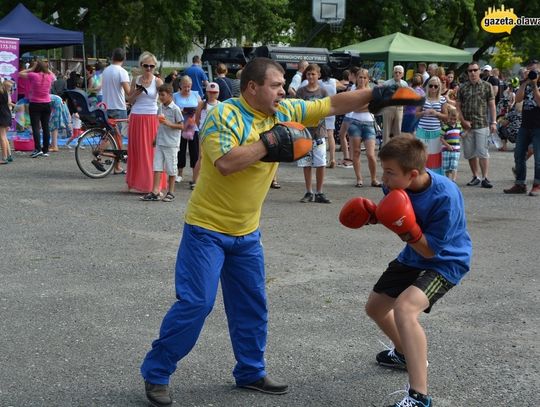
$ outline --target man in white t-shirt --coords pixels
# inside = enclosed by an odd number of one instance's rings
[[[103,101],[107,107],[107,113],[108,117],[118,119],[127,119],[126,95],[130,93],[130,82],[128,72],[122,66],[125,60],[125,51],[121,48],[116,48],[113,51],[110,65],[103,70],[101,87],[103,95]],[[120,149],[122,149],[122,137],[117,137],[117,142]],[[115,170],[115,173],[124,173],[124,170],[118,166]],[[123,134],[124,123],[119,123],[119,131]]]

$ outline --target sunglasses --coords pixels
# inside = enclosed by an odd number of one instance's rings
[[[148,68],[154,69],[156,65],[152,64],[142,64],[142,67],[146,69],[150,69]]]
[[[480,70],[478,69],[468,69],[468,71],[469,73],[474,72],[476,72]]]
[[[431,84],[430,83],[429,88],[434,88],[436,89],[440,86]]]

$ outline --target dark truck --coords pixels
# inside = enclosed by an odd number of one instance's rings
[[[354,65],[360,65],[361,61],[358,54],[352,54],[348,52],[331,52],[325,48],[297,47],[260,46],[255,48],[249,47],[209,48],[205,49],[202,55],[203,64],[209,64],[214,72],[216,66],[219,62],[226,64],[229,72],[232,76],[250,60],[256,57],[264,57],[269,58],[279,63],[285,69],[286,89],[297,69],[299,60],[305,60],[310,63],[315,63],[321,65],[326,64],[330,66],[335,78],[341,79],[342,71]]]

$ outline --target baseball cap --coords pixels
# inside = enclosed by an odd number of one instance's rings
[[[211,82],[207,84],[206,88],[206,92],[215,92],[219,93],[220,89],[218,84],[214,82]]]
[[[485,65],[482,69],[482,71],[489,70],[487,71],[492,71],[492,67],[489,65]]]

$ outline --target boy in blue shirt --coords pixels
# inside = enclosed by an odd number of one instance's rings
[[[425,168],[427,153],[422,142],[408,136],[399,136],[392,139],[384,145],[379,154],[382,166],[385,197],[378,205],[364,198],[354,198],[344,206],[340,219],[348,227],[359,227],[367,223],[381,223],[398,234],[408,244],[391,263],[375,285],[366,305],[366,312],[392,341],[395,348],[378,353],[376,360],[380,365],[407,370],[409,377],[408,396],[392,407],[432,407],[433,403],[427,388],[427,343],[424,331],[418,321],[419,315],[423,312],[429,313],[434,303],[459,282],[469,270],[472,248],[471,241],[467,230],[463,199],[459,189],[454,182]],[[342,219],[345,211],[351,220],[363,219],[355,226]]]

